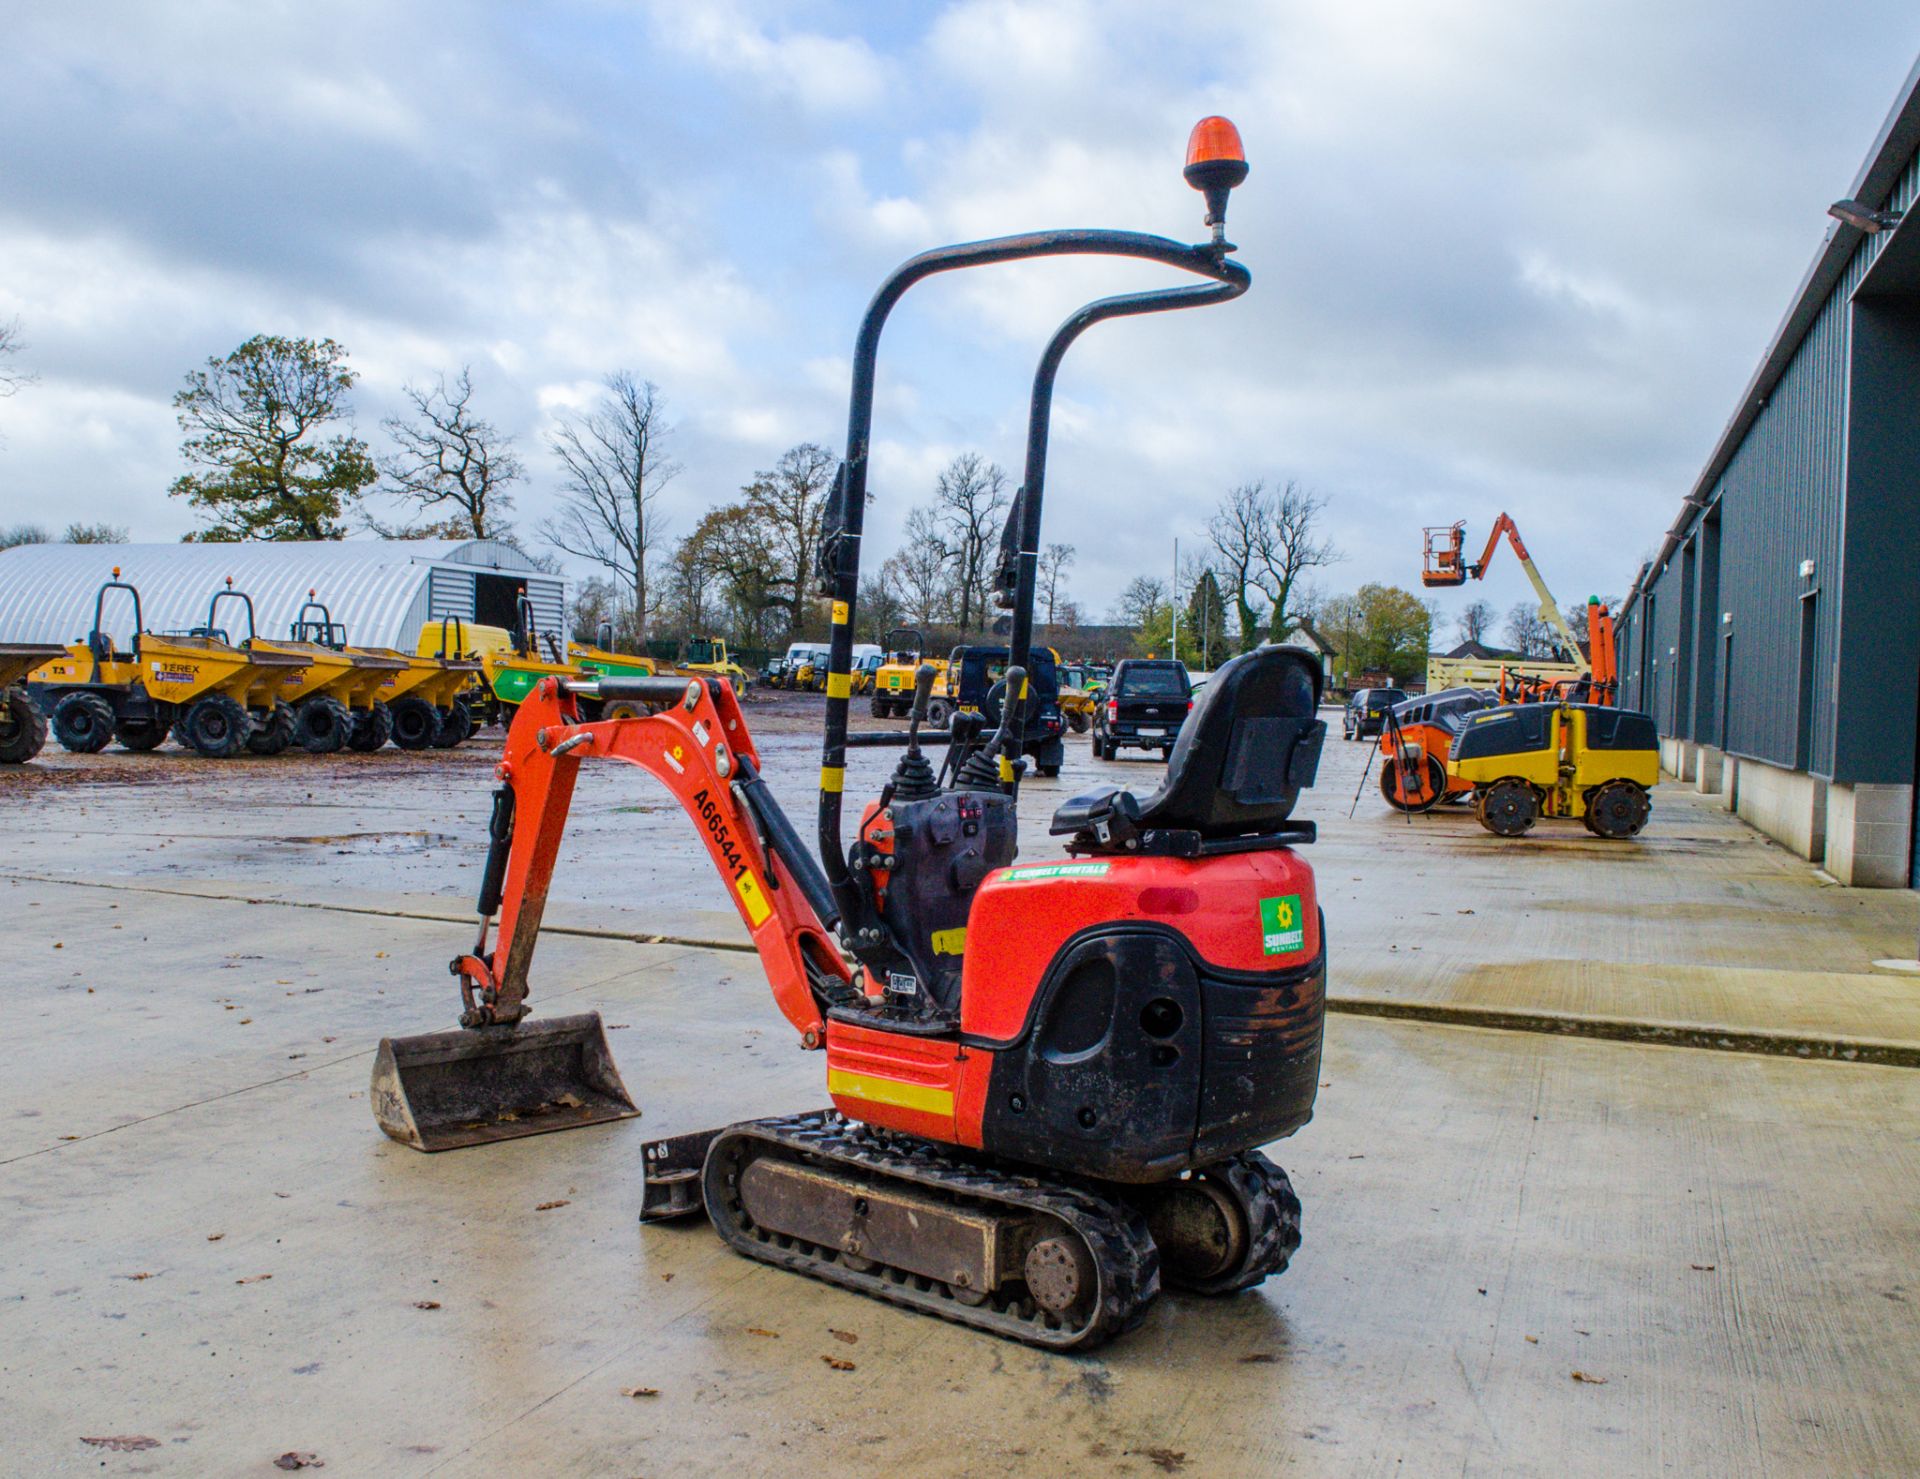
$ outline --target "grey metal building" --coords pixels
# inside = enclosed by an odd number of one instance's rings
[[[1618,616],[1622,703],[1649,711],[1661,731],[1666,767],[1847,884],[1893,888],[1920,882],[1915,810],[1920,673],[1920,611],[1914,599],[1920,562],[1920,212],[1910,211],[1920,187],[1920,64],[1916,66],[1848,192],[1844,216],[1832,226],[1711,456],[1650,563],[1642,568]]]
[[[0,552],[0,640],[69,642],[84,638],[92,623],[96,591],[117,566],[141,594],[144,624],[151,630],[184,630],[205,622],[211,597],[231,575],[234,588],[252,597],[259,634],[283,638],[312,591],[356,643],[413,650],[426,621],[445,616],[501,627],[513,625],[518,594],[527,593],[541,631],[564,630],[564,578],[538,570],[518,547],[492,540],[305,541],[299,542],[27,545]],[[131,628],[130,607],[109,606],[107,625],[119,635]]]

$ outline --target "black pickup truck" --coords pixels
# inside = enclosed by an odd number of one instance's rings
[[[1192,705],[1192,685],[1185,664],[1172,660],[1126,660],[1117,665],[1102,702],[1095,707],[1091,744],[1096,758],[1111,760],[1122,747],[1136,747],[1159,750],[1163,759],[1169,756]]]

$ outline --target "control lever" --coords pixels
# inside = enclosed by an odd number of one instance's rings
[[[890,785],[892,798],[900,801],[925,799],[939,793],[938,779],[920,751],[918,740],[919,730],[928,712],[931,689],[936,677],[935,669],[929,664],[923,664],[916,670],[913,696],[910,709],[907,748],[897,765]]]
[[[909,711],[908,750],[914,753],[918,753],[918,733],[929,711],[931,690],[938,675],[932,664],[922,663],[915,672],[913,695]]]
[[[985,791],[1010,790],[1016,786],[1018,774],[1016,763],[1021,750],[1022,720],[1027,673],[1023,667],[1013,666],[1005,670],[1001,724],[983,748],[970,752],[960,767],[955,782],[955,789]]]

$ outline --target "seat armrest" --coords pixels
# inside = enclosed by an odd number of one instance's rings
[[[1049,831],[1051,836],[1069,835],[1092,829],[1096,823],[1120,815],[1130,820],[1137,816],[1137,804],[1131,793],[1117,786],[1106,785],[1076,796],[1063,803],[1054,813]]]

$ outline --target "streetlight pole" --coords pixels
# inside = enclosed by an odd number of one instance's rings
[[[1170,657],[1177,661],[1178,657],[1179,583],[1178,560],[1178,540],[1176,535],[1173,541],[1173,575],[1170,599],[1171,615],[1171,646]]]

